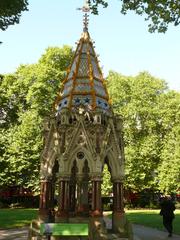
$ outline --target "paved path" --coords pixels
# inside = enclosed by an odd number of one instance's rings
[[[180,236],[176,235],[173,235],[173,237],[169,238],[167,232],[161,231],[153,228],[145,227],[141,225],[139,225],[133,224],[132,227],[133,225],[134,240],[164,240],[168,239],[175,240],[180,240]],[[106,217],[104,217],[104,221],[105,219],[107,229],[111,229],[112,227],[112,220]]]
[[[28,229],[27,227],[25,228],[10,229],[8,230],[0,230],[0,240],[27,240],[28,233]]]
[[[133,228],[133,232],[135,233],[135,237],[134,240],[174,240],[180,240],[180,236],[176,235],[175,235],[172,237],[171,238],[167,237],[167,233],[165,232],[154,229],[147,227],[146,227],[139,225],[135,225],[134,223]],[[28,228],[19,228],[19,229],[1,230],[0,231],[0,240],[27,240]],[[110,222],[108,223],[110,224]],[[108,226],[110,227],[110,225]]]
[[[137,240],[138,240],[139,237],[139,240],[171,240],[169,239],[174,240],[180,240],[180,236],[176,235],[173,235],[173,237],[168,237],[168,233],[166,232],[155,229],[149,228],[150,227],[146,227],[139,225],[137,225],[133,224],[133,230],[134,234],[138,237]]]

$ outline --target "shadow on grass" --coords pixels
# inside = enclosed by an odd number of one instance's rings
[[[160,230],[164,230],[164,228],[162,222],[163,221],[162,216],[159,215],[160,210],[156,211],[152,211],[154,210],[145,212],[147,211],[142,212],[140,211],[135,212],[127,211],[126,213],[128,218],[130,222],[146,226],[159,229]],[[180,234],[180,212],[179,212],[175,214],[175,218],[173,222],[174,233],[179,234]]]
[[[149,227],[158,229],[164,231],[163,222],[162,216],[159,215],[160,210],[127,210],[126,213],[126,215],[128,219],[131,223],[133,223]],[[180,235],[180,210],[176,210],[175,213],[175,218],[173,222],[174,233]],[[111,217],[111,214],[108,214],[108,217]]]
[[[0,229],[4,229],[13,228],[21,227],[27,225],[29,225],[32,220],[37,218],[37,209],[0,209]]]
[[[32,220],[37,218],[38,209],[0,209],[0,229],[4,229],[20,227],[27,225],[29,225]],[[137,224],[142,225],[149,227],[156,228],[160,230],[164,230],[162,222],[162,218],[159,214],[160,210],[127,210],[126,212],[127,218],[128,218],[130,222]],[[176,210],[175,213],[175,218],[173,222],[174,229],[174,233],[179,234],[180,236],[180,210]],[[108,214],[108,217],[111,217],[111,214]]]

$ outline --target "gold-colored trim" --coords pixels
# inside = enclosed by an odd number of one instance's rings
[[[105,80],[103,76],[103,74],[98,62],[98,59],[94,50],[95,49],[93,49],[97,63],[97,66],[100,73],[101,78],[100,79],[104,87],[107,97],[108,101],[109,100],[109,96],[106,85]]]
[[[79,43],[79,46],[77,46],[76,52],[78,48],[80,45],[79,55],[77,56],[76,69],[73,75],[73,86],[70,93],[70,98],[68,106],[71,110],[72,104],[72,98],[74,89],[76,85],[76,79],[79,68],[80,60],[81,53],[82,49],[83,43],[81,40]]]
[[[76,48],[75,55],[74,53],[73,59],[70,66],[67,70],[67,74],[62,83],[61,88],[59,91],[54,105],[57,107],[60,101],[66,98],[68,98],[69,99],[68,104],[68,108],[72,109],[73,103],[73,98],[75,95],[82,96],[88,95],[92,97],[91,103],[92,109],[94,109],[99,106],[97,106],[96,99],[99,98],[105,101],[111,105],[111,100],[110,100],[105,81],[103,77],[102,71],[99,65],[99,62],[92,42],[90,38],[90,36],[88,32],[84,32],[81,37]],[[88,72],[86,76],[79,76],[79,69],[80,65],[81,57],[83,54],[87,56],[87,68]],[[67,93],[62,96],[60,94],[61,91],[64,91],[65,87],[65,84],[69,82],[70,81],[72,81],[71,88]],[[80,85],[85,86],[90,86],[90,90],[79,91],[75,90],[75,87]],[[103,91],[104,89],[104,96],[94,89],[96,85],[98,87],[98,84],[95,84],[95,82],[103,84],[99,86]],[[99,77],[95,76],[95,74],[93,66],[92,61],[94,61],[94,63],[97,67],[97,69],[99,73]],[[89,81],[85,83],[78,83],[79,78],[80,79],[87,80]],[[83,49],[84,44],[86,44],[87,45],[84,53]],[[71,67],[75,64],[75,68],[74,72]],[[72,74],[72,70],[74,74],[69,79],[69,75]]]
[[[88,52],[87,52],[89,67],[89,75],[90,83],[92,90],[91,95],[92,93],[92,108],[95,109],[96,107],[96,95],[94,87],[94,80],[93,67],[91,61],[90,46],[92,49],[91,45],[91,41],[88,41]]]

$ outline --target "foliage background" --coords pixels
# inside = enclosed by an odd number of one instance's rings
[[[125,187],[136,191],[140,191],[145,189],[158,190],[168,193],[180,190],[180,121],[180,93],[175,91],[169,90],[165,81],[152,76],[147,72],[142,72],[135,76],[124,76],[116,72],[110,71],[107,80],[107,84],[109,93],[112,99],[114,110],[116,114],[122,114],[124,121],[124,133],[126,164],[126,176]],[[39,181],[39,162],[41,151],[43,147],[43,119],[52,113],[52,107],[58,90],[65,76],[66,70],[72,58],[73,52],[71,47],[65,46],[61,48],[55,47],[48,48],[36,64],[26,65],[21,65],[14,74],[1,75],[0,80],[0,118],[1,127],[0,130],[1,135],[0,140],[0,186],[15,185],[21,185],[32,188],[34,191],[38,191]],[[103,195],[107,195],[111,192],[110,181],[110,176],[106,166],[104,172]]]

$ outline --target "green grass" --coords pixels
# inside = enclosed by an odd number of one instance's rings
[[[126,212],[127,218],[128,218],[130,222],[146,226],[159,229],[160,230],[164,230],[164,228],[162,222],[162,216],[159,215],[160,210],[127,210]],[[179,234],[180,236],[180,210],[176,210],[175,213],[175,218],[173,222],[174,233]]]
[[[0,209],[0,229],[4,229],[13,228],[22,227],[26,225],[29,225],[32,220],[37,218],[37,209]]]
[[[0,209],[0,229],[4,229],[22,227],[22,226],[29,225],[32,220],[37,218],[37,214],[38,210],[36,209]],[[133,223],[134,223],[155,228],[162,230],[164,230],[162,222],[162,218],[159,214],[160,210],[128,210],[127,209],[126,214],[129,220]],[[180,236],[180,227],[179,229],[180,223],[180,210],[176,210],[175,213],[175,219],[173,222],[174,229],[174,233],[179,234]]]

